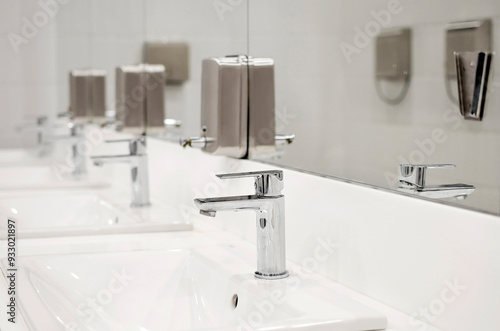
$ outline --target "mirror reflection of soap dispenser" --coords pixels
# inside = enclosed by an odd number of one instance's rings
[[[140,65],[124,65],[116,68],[116,119],[122,123],[126,128],[137,128],[141,131],[145,131],[151,127],[163,127],[165,116],[164,88],[166,77],[164,65],[138,64]]]
[[[270,59],[254,58],[240,55],[217,58],[203,59],[202,68],[201,125],[202,129],[201,136],[182,140],[181,143],[184,147],[188,146],[201,148],[206,153],[217,155],[223,155],[235,158],[245,158],[250,159],[260,157],[264,155],[272,155],[276,153],[276,144],[291,143],[295,135],[276,135],[275,122],[274,60]]]
[[[86,118],[91,122],[96,119],[102,118],[105,116],[106,104],[106,71],[97,69],[87,68],[89,69],[75,69],[70,71],[69,76],[70,104],[68,112],[59,114],[59,117],[66,117],[71,118],[75,117],[80,118]]]

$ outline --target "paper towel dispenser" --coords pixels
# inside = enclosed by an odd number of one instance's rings
[[[448,98],[454,103],[459,105],[459,97],[454,93],[457,77],[455,53],[474,52],[480,52],[491,53],[492,49],[493,39],[492,35],[493,27],[492,20],[488,18],[477,20],[473,20],[449,23],[446,27],[445,52],[445,85]]]
[[[461,115],[466,119],[482,121],[486,101],[488,81],[493,54],[485,52],[456,52],[455,55],[456,62],[457,80],[459,96],[459,103]]]
[[[160,64],[164,66],[166,71],[166,84],[179,84],[189,80],[189,45],[184,42],[165,42],[157,41],[159,42],[150,41],[145,43],[144,55],[146,63],[155,64]]]

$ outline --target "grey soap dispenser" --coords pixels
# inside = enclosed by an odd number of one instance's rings
[[[254,158],[264,155],[271,155],[276,152],[276,142],[286,140],[289,144],[293,141],[294,135],[284,136],[277,136],[275,130],[274,60],[264,58],[254,58],[242,55],[203,59],[202,68],[201,123],[202,131],[201,136],[182,140],[181,143],[184,147],[188,146],[201,148],[204,152],[216,155],[223,155],[235,158]]]

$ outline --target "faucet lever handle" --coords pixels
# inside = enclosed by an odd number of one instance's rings
[[[426,178],[426,173],[427,169],[452,168],[457,167],[453,164],[432,164],[424,165],[404,164],[400,164],[399,169],[399,181],[405,183],[419,187],[424,189]]]
[[[232,179],[252,177],[255,178],[255,190],[257,196],[267,196],[280,195],[282,190],[284,186],[283,181],[283,172],[280,170],[271,170],[267,171],[245,172],[239,173],[221,174],[215,175],[221,179]]]
[[[131,155],[141,155],[146,153],[146,137],[144,136],[139,136],[141,137],[137,137],[128,139],[117,139],[105,140],[105,143],[118,143],[125,142],[129,143],[130,156]]]

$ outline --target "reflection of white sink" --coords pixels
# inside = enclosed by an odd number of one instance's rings
[[[118,206],[94,194],[74,194],[70,195],[54,194],[44,192],[44,195],[22,195],[2,197],[0,201],[0,214],[4,219],[8,217],[15,218],[17,225],[17,236],[21,238],[32,237],[42,237],[72,235],[106,234],[112,233],[191,230],[192,226],[182,221],[177,214],[158,206],[152,207],[139,211],[133,210],[127,206]],[[154,219],[147,214],[147,210],[163,210],[162,218]],[[7,223],[3,221],[0,225],[0,238],[5,238],[7,232],[5,228]]]
[[[20,149],[2,149],[0,152],[0,167],[9,166],[32,166],[49,165],[51,161],[51,157],[41,157],[36,154],[37,152],[36,150]]]
[[[18,303],[22,317],[31,330],[118,330],[122,331],[185,330],[311,330],[347,331],[384,329],[387,321],[384,316],[304,275],[292,271],[288,279],[270,281],[254,279],[253,275],[254,251],[239,246],[223,244],[188,248],[187,249],[41,256],[18,258]],[[3,260],[3,274],[5,279],[7,261]]]
[[[66,177],[58,176],[54,168],[47,166],[30,166],[16,167],[11,166],[7,167],[0,167],[0,190],[37,189],[78,188],[105,187],[110,185],[103,179],[90,175],[86,175],[79,177]]]

